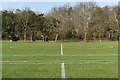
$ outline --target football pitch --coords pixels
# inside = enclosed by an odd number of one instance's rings
[[[111,42],[113,41],[109,42],[64,42],[19,42],[3,42],[2,45],[2,74],[3,78],[118,78],[118,42]]]

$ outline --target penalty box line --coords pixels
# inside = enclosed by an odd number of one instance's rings
[[[62,80],[65,80],[65,67],[64,63],[61,63],[61,74]]]
[[[61,76],[62,80],[65,80],[65,67],[64,63],[61,63]],[[63,45],[61,43],[61,55],[63,55]]]
[[[61,55],[63,55],[63,45],[61,43]]]

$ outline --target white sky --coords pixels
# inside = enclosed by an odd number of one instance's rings
[[[76,2],[83,1],[81,2],[85,1],[83,2],[89,1],[102,2],[119,2],[119,0],[0,0],[0,2]]]

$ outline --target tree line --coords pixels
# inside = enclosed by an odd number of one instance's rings
[[[23,41],[29,40],[33,41],[40,40],[46,41],[51,40],[56,40],[54,41],[61,40],[80,40],[84,41],[93,40],[120,40],[119,23],[119,7],[117,6],[111,6],[113,7],[107,6],[101,7],[96,4],[96,2],[78,2],[80,3],[76,3],[76,5],[72,6],[71,7],[69,3],[62,6],[57,7],[53,7],[47,14],[35,12],[28,8],[25,8],[21,10],[20,9],[12,10],[2,10],[2,38],[3,40],[10,39],[14,41],[21,40],[25,40]]]

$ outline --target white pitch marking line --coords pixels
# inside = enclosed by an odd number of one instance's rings
[[[63,45],[61,43],[61,55],[63,55]]]
[[[65,67],[64,63],[61,63],[61,74],[62,80],[65,80]]]

